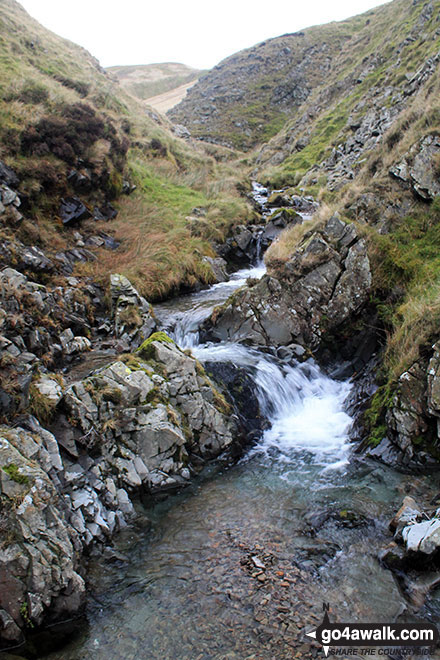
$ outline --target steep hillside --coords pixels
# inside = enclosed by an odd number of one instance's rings
[[[322,121],[317,127],[321,142],[310,146],[302,156],[317,160],[347,122],[350,113],[370,89],[378,86],[384,91],[388,86],[387,108],[397,104],[392,88],[402,89],[425,61],[438,50],[438,3],[412,2],[395,0],[393,2],[346,21],[312,28],[266,41],[228,58],[199,80],[182,103],[168,113],[173,120],[185,125],[194,136],[214,142],[249,149],[277,134],[291,117],[295,120],[288,125],[272,151],[266,151],[265,159],[278,163],[285,157],[285,141],[289,141],[290,153],[303,150],[310,142],[309,135],[313,120]],[[328,109],[339,104],[339,108],[332,113]]]
[[[85,50],[47,31],[35,21],[13,0],[4,0],[0,5],[2,36],[0,40],[0,157],[15,173],[19,181],[16,185],[22,208],[1,215],[2,239],[15,243],[14,254],[21,253],[17,241],[43,249],[49,257],[76,244],[69,223],[63,223],[62,199],[77,196],[86,208],[83,214],[100,220],[84,220],[81,225],[85,232],[110,231],[121,246],[114,254],[101,249],[98,260],[81,265],[85,274],[92,274],[104,283],[114,265],[130,276],[151,300],[182,287],[212,280],[213,276],[202,257],[214,255],[209,240],[223,236],[231,224],[247,218],[251,212],[237,189],[237,166],[227,162],[235,157],[232,152],[196,147],[172,134],[172,125],[126,93]],[[192,209],[200,206],[206,209],[205,231],[192,236],[186,220]],[[120,215],[110,226],[104,220],[116,214],[107,205],[114,202]],[[2,259],[3,264],[11,265],[11,248]],[[133,252],[133,241],[137,241],[137,250]]]
[[[192,68],[180,63],[158,63],[156,64],[125,66],[116,66],[110,67],[106,70],[113,75],[128,92],[139,99],[144,100],[152,98],[193,82],[201,75],[202,71]]]

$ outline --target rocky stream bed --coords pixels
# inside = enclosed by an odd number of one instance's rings
[[[16,514],[26,533],[26,549],[34,556],[33,585],[51,575],[61,612],[80,610],[76,600],[87,593],[84,615],[31,632],[42,605],[36,599],[21,615],[30,629],[26,648],[13,645],[4,653],[49,660],[195,660],[312,658],[322,655],[320,647],[306,636],[322,619],[322,603],[330,603],[332,616],[339,621],[439,621],[440,609],[436,555],[440,541],[425,529],[427,522],[436,525],[440,486],[438,473],[405,473],[358,452],[351,433],[364,383],[334,361],[321,368],[302,343],[318,344],[319,317],[325,305],[338,320],[356,311],[368,286],[369,272],[364,247],[351,228],[335,218],[306,245],[314,267],[310,276],[293,263],[302,279],[292,297],[308,291],[313,318],[286,316],[277,297],[264,295],[274,285],[259,257],[285,221],[272,212],[272,227],[240,230],[225,248],[225,256],[249,252],[255,262],[207,289],[156,305],[154,313],[123,278],[113,282],[116,342],[96,341],[91,352],[64,374],[63,393],[49,377],[39,383],[45,395],[58,396],[62,411],[48,432],[28,425],[6,436],[1,449],[11,453],[20,470],[36,479],[36,492],[46,503],[39,510],[52,537],[49,558],[36,533],[41,521],[22,500]],[[142,327],[128,336],[121,321],[134,303],[142,311]],[[86,548],[89,557],[85,588],[72,556]],[[57,482],[67,498],[67,524],[53,506]],[[235,311],[224,301],[248,281],[253,285],[243,290]],[[253,196],[265,213],[265,190],[256,184]],[[298,323],[297,344],[281,340]],[[69,578],[67,586],[54,576],[60,563]],[[266,316],[255,313],[255,300],[268,305]],[[20,497],[18,480],[8,495]],[[406,496],[405,504],[390,529],[389,525]],[[117,348],[118,340],[126,347],[123,358]],[[29,462],[36,457],[46,473]],[[160,329],[137,349],[142,338]],[[26,451],[18,455],[18,436]],[[219,315],[211,316],[217,305],[223,305]],[[408,540],[408,528],[419,534]],[[227,328],[231,315],[238,323]],[[53,437],[62,449],[63,463]],[[374,345],[366,357],[374,359]],[[424,657],[439,657],[437,650]]]

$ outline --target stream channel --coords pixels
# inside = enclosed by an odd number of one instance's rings
[[[246,367],[252,375],[255,395],[272,425],[233,467],[213,462],[190,487],[145,511],[140,507],[138,522],[115,538],[115,554],[91,559],[89,570],[89,594],[85,621],[69,644],[45,657],[50,660],[261,660],[322,657],[322,652],[304,635],[321,621],[323,602],[330,603],[334,621],[390,622],[397,620],[440,620],[440,596],[432,594],[422,609],[416,610],[406,599],[391,572],[382,567],[376,557],[380,547],[392,540],[387,525],[407,493],[424,503],[439,491],[438,477],[406,475],[355,454],[347,436],[352,421],[344,406],[353,384],[332,380],[311,359],[301,364],[287,363],[254,348],[236,344],[199,344],[198,325],[248,277],[260,278],[266,270],[261,262],[204,291],[174,299],[155,308],[157,316],[182,348],[189,348],[201,362],[223,361]]]

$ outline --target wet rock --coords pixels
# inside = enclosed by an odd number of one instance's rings
[[[60,216],[64,225],[72,224],[92,216],[90,212],[79,198],[75,197],[69,197],[61,200],[60,211]]]
[[[228,400],[233,406],[238,417],[245,436],[251,441],[257,439],[268,423],[260,408],[258,400],[255,396],[255,384],[251,372],[230,362],[211,362],[207,361],[205,365],[206,370],[220,386]]]
[[[406,566],[407,562],[406,553],[404,548],[400,545],[393,541],[379,551],[378,556],[379,561],[383,563],[385,566],[391,570],[401,570]]]
[[[235,341],[272,346],[288,345],[294,343],[314,350],[319,346],[323,332],[333,331],[362,307],[366,303],[371,285],[371,275],[366,244],[357,235],[354,225],[345,225],[339,218],[332,218],[325,227],[306,235],[301,243],[285,264],[276,271],[270,271],[254,286],[239,290],[220,308],[215,309],[211,317],[204,323],[202,336],[217,341]]]
[[[432,200],[435,196],[440,195],[440,180],[438,172],[438,164],[440,157],[440,139],[438,136],[428,135],[415,144],[401,162],[391,167],[390,172],[392,175],[411,187],[419,196],[426,200]]]
[[[224,259],[220,257],[214,258],[205,256],[202,260],[207,263],[211,266],[212,271],[217,283],[227,281],[229,278],[227,271],[227,263]]]

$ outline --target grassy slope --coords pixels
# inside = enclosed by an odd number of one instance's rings
[[[172,90],[182,85],[196,80],[203,72],[179,63],[158,63],[158,64],[123,66],[113,66],[106,70],[118,79],[123,88],[136,97],[142,100],[145,100]]]
[[[109,77],[94,58],[83,49],[58,37],[38,24],[13,0],[1,0],[0,9],[0,157],[19,174],[25,220],[18,229],[7,224],[2,217],[1,239],[18,238],[26,243],[37,244],[48,252],[71,244],[71,230],[62,227],[58,215],[60,197],[73,193],[66,176],[72,168],[78,167],[77,156],[97,177],[93,189],[80,197],[91,205],[112,199],[121,212],[116,222],[102,226],[106,231],[113,230],[122,247],[110,260],[108,253],[102,253],[93,274],[104,281],[115,266],[133,278],[136,285],[153,300],[179,287],[210,280],[211,275],[202,260],[203,255],[213,253],[208,239],[225,235],[231,223],[246,221],[251,211],[239,193],[236,185],[243,174],[232,152],[201,145],[194,148],[173,137],[166,120],[150,112]],[[207,206],[209,217],[204,235],[193,237],[185,226],[185,218],[194,206]],[[130,197],[121,196],[122,178],[128,178],[138,185],[138,190]],[[90,134],[90,115],[101,134]],[[130,243],[134,236],[138,240],[135,251]],[[75,144],[73,157],[69,145]]]
[[[310,119],[314,119],[313,139],[305,150],[293,155],[286,168],[290,174],[296,171],[306,171],[313,164],[323,158],[328,148],[345,125],[351,109],[372,85],[391,84],[406,74],[414,72],[413,65],[438,47],[438,36],[432,39],[438,13],[438,1],[433,4],[437,8],[427,29],[420,30],[419,38],[405,46],[402,54],[395,50],[413,26],[425,3],[414,4],[406,0],[397,0],[342,22],[309,28],[300,33],[271,39],[226,59],[198,81],[181,104],[169,113],[173,120],[188,126],[193,135],[242,148],[249,149],[276,136],[265,152],[266,160],[280,151],[303,113],[309,115],[302,128],[308,128]],[[298,81],[311,91],[307,99],[296,101],[294,95],[283,101],[283,94],[292,93]],[[374,68],[361,84],[357,84],[356,79],[370,63]],[[384,62],[373,60],[378,53]]]
[[[415,4],[402,0],[395,1],[337,25],[349,27],[354,33],[335,58],[332,74],[324,85],[316,88],[308,100],[306,105],[299,109],[294,119],[286,123],[282,130],[266,145],[260,155],[261,175],[275,185],[287,185],[302,178],[306,172],[329,156],[334,146],[346,140],[352,133],[351,124],[357,119],[363,117],[368,107],[362,106],[363,99],[371,107],[375,95],[388,87],[398,92],[426,60],[440,50],[440,43],[438,34],[440,3],[426,1]],[[420,16],[429,5],[433,5],[432,18],[418,30],[417,25]],[[310,134],[308,144],[302,149],[297,149],[294,142],[304,134],[305,127]],[[279,159],[279,152],[283,152],[283,163],[274,167],[269,166],[274,157]],[[390,94],[385,107],[391,108],[398,100]],[[358,77],[372,62],[370,70],[360,83]]]

